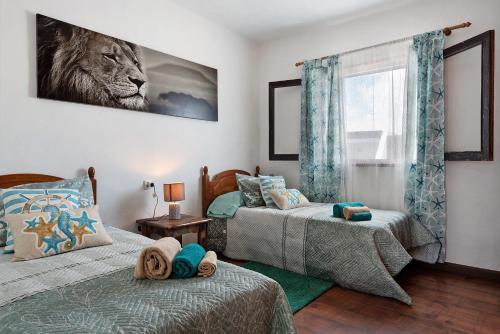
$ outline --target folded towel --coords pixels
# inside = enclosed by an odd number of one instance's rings
[[[370,212],[370,210],[368,207],[364,206],[360,207],[344,207],[343,210],[343,214],[346,220],[350,220],[352,216],[353,213],[362,212]]]
[[[333,207],[333,216],[337,218],[344,218],[343,212],[343,208],[346,207],[360,207],[364,206],[364,204],[360,202],[342,202],[340,203],[335,203]]]
[[[151,245],[142,250],[137,261],[133,276],[137,279],[166,279],[170,276],[173,267],[172,264],[176,255],[181,249],[181,244],[175,238],[167,237],[168,238],[163,238],[156,241]]]
[[[198,266],[198,276],[207,277],[212,276],[215,272],[217,268],[217,256],[215,252],[213,251],[208,251]]]
[[[195,243],[191,243],[184,247],[175,257],[173,263],[173,272],[174,278],[187,278],[192,277],[196,275],[198,271],[198,266],[204,257],[206,253],[203,247]]]
[[[354,221],[369,221],[372,219],[372,215],[371,212],[356,212],[352,214],[351,220]]]

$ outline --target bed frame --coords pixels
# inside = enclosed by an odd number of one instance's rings
[[[19,185],[32,183],[47,182],[51,182],[63,180],[64,178],[49,175],[24,173],[25,174],[16,174],[0,175],[0,188],[7,188]],[[97,203],[97,183],[95,177],[95,171],[94,167],[88,167],[88,175],[91,181],[93,190],[94,202]]]
[[[208,173],[208,167],[204,165],[202,176],[202,216],[207,218],[207,211],[209,206],[215,198],[223,194],[234,191],[238,190],[238,187],[235,174],[238,173],[238,174],[251,175],[251,173],[241,170],[234,169],[221,172],[217,174],[211,179]],[[260,174],[260,167],[256,165],[255,176],[257,176]]]

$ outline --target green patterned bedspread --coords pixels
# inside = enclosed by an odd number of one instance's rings
[[[295,333],[292,313],[284,292],[278,283],[260,274],[219,260],[217,270],[214,276],[208,278],[170,279],[161,281],[145,280],[134,280],[131,266],[74,283],[33,292],[31,296],[23,296],[0,307],[0,334],[15,333]],[[0,294],[5,292],[0,284]],[[11,280],[3,286],[12,285]],[[59,256],[53,256],[54,262]]]
[[[234,217],[225,221],[216,221],[214,226],[226,227],[227,235],[227,243],[223,254],[231,258],[256,261],[298,273],[331,280],[344,287],[373,294],[397,299],[411,305],[411,298],[397,283],[393,277],[397,274],[414,258],[431,261],[427,254],[437,254],[434,249],[440,245],[433,236],[422,226],[401,212],[381,210],[372,210],[373,220],[365,222],[352,222],[332,217],[332,204],[324,204],[314,203],[312,206],[284,211],[270,208],[240,208]],[[216,244],[209,235],[210,244]]]

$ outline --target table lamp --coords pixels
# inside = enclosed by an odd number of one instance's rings
[[[185,199],[185,195],[184,184],[183,182],[177,182],[175,183],[163,184],[164,197],[164,201],[169,203],[169,219],[180,219],[181,217],[180,208],[180,204],[177,202]]]

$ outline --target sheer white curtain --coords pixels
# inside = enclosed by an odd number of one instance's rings
[[[404,210],[405,166],[406,116],[406,95],[408,64],[412,39],[394,42],[338,56],[341,81],[341,112],[345,121],[345,153],[346,157],[345,178],[347,200],[361,201],[374,208],[398,210]]]

